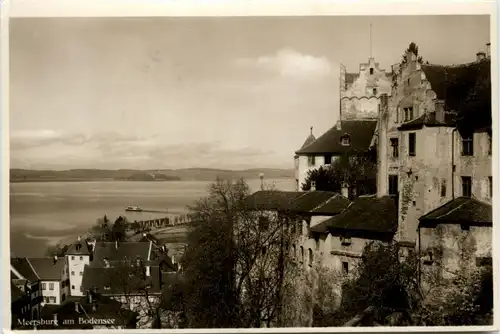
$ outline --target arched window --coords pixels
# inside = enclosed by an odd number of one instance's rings
[[[308,249],[309,265],[312,265],[314,260],[313,252],[311,248]]]
[[[299,255],[301,256],[300,261],[303,262],[304,260],[304,249],[302,245],[300,248],[300,250],[301,254]]]

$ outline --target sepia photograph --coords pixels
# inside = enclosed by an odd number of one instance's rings
[[[8,192],[9,229],[5,239],[10,238],[10,325],[11,330],[154,329],[316,329],[320,328],[391,327],[493,326],[493,156],[496,151],[492,96],[492,60],[497,61],[492,15],[376,15],[93,17],[10,17],[9,22],[9,151]]]

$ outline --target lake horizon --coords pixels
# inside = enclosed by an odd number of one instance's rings
[[[65,181],[43,182],[10,182],[10,242],[11,256],[20,257],[45,257],[46,247],[60,243],[68,243],[88,231],[97,220],[105,215],[113,222],[118,216],[125,216],[129,221],[173,217],[187,213],[187,207],[208,194],[208,186],[214,181],[131,181],[108,180],[104,181]],[[294,180],[287,178],[269,179],[264,181],[266,187],[274,187],[278,190],[294,190]],[[126,206],[139,206],[145,210],[168,211],[168,213],[154,212],[125,212]],[[259,190],[261,183],[260,179],[246,179],[252,193]]]

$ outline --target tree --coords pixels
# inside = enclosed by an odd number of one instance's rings
[[[111,229],[111,237],[112,241],[124,241],[126,238],[126,233],[127,223],[124,217],[120,216],[115,221]]]
[[[406,322],[411,322],[411,317],[418,304],[419,286],[416,257],[410,257],[403,261],[399,259],[400,250],[396,243],[386,244],[372,242],[366,245],[361,261],[356,269],[344,283],[342,289],[342,298],[340,308],[330,316],[333,326],[340,326],[346,321],[370,307],[375,309],[375,320],[382,324],[388,324],[388,317],[398,312]]]
[[[47,256],[53,257],[55,256],[60,257],[64,257],[67,250],[68,250],[69,246],[67,245],[63,245],[59,243],[57,244],[48,246],[46,253]]]
[[[330,166],[316,169],[308,171],[307,177],[302,185],[302,190],[307,191],[311,189],[311,181],[316,181],[316,190],[340,192],[343,184],[346,183],[349,187],[349,197],[354,197],[357,195],[374,193],[376,190],[375,182],[376,176],[376,158],[374,151],[366,152],[358,152],[354,150],[343,155],[337,157]]]
[[[215,328],[220,327],[246,327],[279,326],[282,322],[283,288],[289,264],[288,247],[291,243],[291,236],[284,227],[291,218],[285,213],[269,213],[250,211],[246,208],[245,200],[250,193],[248,186],[242,179],[237,182],[218,180],[209,186],[209,195],[196,203],[190,210],[190,216],[193,221],[193,227],[188,237],[188,244],[183,261],[185,288],[184,304],[189,327]]]
[[[98,241],[112,241],[112,226],[110,226],[109,220],[105,214],[103,218],[97,219],[96,224],[94,224],[91,228],[89,232],[90,236],[94,238]]]
[[[177,273],[170,274],[167,282],[154,281],[162,278],[153,276],[152,270],[148,275],[148,270],[145,264],[141,260],[125,259],[127,260],[112,263],[108,275],[110,289],[109,293],[113,294],[115,299],[121,302],[124,309],[129,309],[137,313],[137,321],[139,328],[178,328],[183,324],[182,319],[183,308],[182,301],[183,294],[181,290],[183,287],[180,283],[180,279]]]

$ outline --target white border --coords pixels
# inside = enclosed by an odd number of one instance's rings
[[[497,24],[497,12],[496,3],[492,1],[465,0],[461,1],[426,0],[414,1],[405,0],[395,1],[345,1],[339,0],[323,1],[311,0],[265,1],[259,0],[236,1],[148,0],[11,0],[0,0],[1,20],[0,38],[1,44],[1,92],[0,133],[2,158],[0,158],[2,175],[0,197],[3,201],[1,206],[2,232],[3,277],[10,277],[9,195],[9,159],[8,70],[8,17],[107,17],[134,16],[138,17],[165,16],[299,16],[322,15],[458,15],[490,14],[491,20],[491,40],[494,47],[491,49],[492,65],[492,92],[493,128],[494,151],[492,167],[495,181],[499,173],[497,158],[499,153],[498,146],[498,109]],[[469,332],[499,330],[499,313],[494,311],[494,326],[446,327],[388,327],[312,328],[256,329],[239,329],[139,330],[125,330],[131,333],[169,332],[174,333],[268,333],[287,332],[291,333],[308,332],[429,332],[433,331],[448,332],[464,331]],[[13,332],[7,327],[10,322],[10,305],[9,280],[4,278],[2,293],[2,325],[4,332]],[[494,277],[499,277],[498,246],[493,242],[493,255]],[[493,200],[494,205],[493,220],[497,221],[498,195]],[[493,240],[500,240],[499,230],[493,223]],[[496,279],[494,289],[496,306],[500,295]],[[494,182],[495,194],[500,194],[499,182]],[[60,332],[89,332],[84,330],[69,330]],[[106,332],[123,332],[123,330],[106,330]]]

